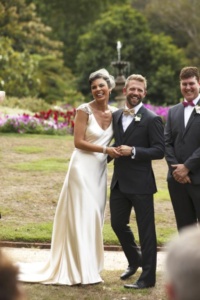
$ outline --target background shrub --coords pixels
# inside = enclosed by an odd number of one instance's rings
[[[45,100],[38,98],[29,97],[18,99],[20,98],[14,97],[6,97],[6,99],[2,102],[1,106],[6,106],[12,108],[17,108],[21,109],[28,110],[34,113],[35,112],[46,110],[50,109],[51,106]]]

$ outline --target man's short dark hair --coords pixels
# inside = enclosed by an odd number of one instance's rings
[[[181,70],[180,75],[180,80],[187,79],[192,77],[196,77],[197,81],[199,81],[200,80],[200,76],[199,71],[197,67],[189,66],[190,67],[185,67]]]

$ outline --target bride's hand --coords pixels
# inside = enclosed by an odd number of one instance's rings
[[[117,148],[113,147],[107,147],[106,149],[106,153],[112,158],[117,158],[122,155],[117,151]]]

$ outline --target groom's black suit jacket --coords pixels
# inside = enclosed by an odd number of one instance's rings
[[[164,131],[162,119],[151,111],[142,106],[136,115],[141,115],[141,120],[137,121],[133,120],[124,133],[122,123],[122,114],[123,110],[121,109],[113,113],[113,128],[114,132],[115,146],[126,145],[135,147],[136,151],[135,159],[131,159],[131,156],[123,156],[115,159],[114,164],[114,171],[111,186],[112,190],[118,181],[120,192],[131,194],[152,194],[156,192],[156,185],[151,161],[155,159],[162,159],[164,156],[164,136],[163,131]]]
[[[168,177],[168,181],[172,176],[172,171],[171,164],[183,164],[190,170],[189,174],[192,184],[200,185],[200,114],[197,113],[195,109],[194,109],[188,122],[185,128],[184,121],[184,107],[181,102],[173,107],[169,110],[168,119],[165,129],[166,158],[169,168]],[[200,100],[198,104],[200,106]]]

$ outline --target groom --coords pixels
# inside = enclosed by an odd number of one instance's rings
[[[143,106],[142,101],[146,94],[147,81],[142,75],[133,74],[127,78],[123,91],[126,97],[125,110],[121,109],[117,111],[113,114],[113,124],[115,143],[121,156],[114,161],[114,171],[111,186],[110,204],[111,216],[111,225],[119,240],[128,261],[128,268],[121,276],[122,281],[127,279],[137,271],[138,267],[142,266],[142,272],[139,278],[135,283],[123,285],[126,288],[141,289],[153,287],[156,281],[156,265],[157,249],[154,216],[153,194],[157,191],[155,180],[152,168],[152,160],[164,158],[164,130],[161,118]],[[129,224],[132,207],[134,208],[139,235],[141,250],[138,247]]]

